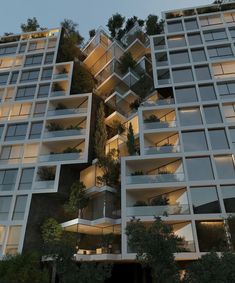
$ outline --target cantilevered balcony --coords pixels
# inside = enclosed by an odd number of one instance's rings
[[[182,161],[181,159],[173,158],[160,158],[158,159],[152,159],[132,160],[128,160],[126,164],[127,175],[126,176],[126,184],[129,185],[157,184],[164,183],[179,183],[185,181],[184,173]]]

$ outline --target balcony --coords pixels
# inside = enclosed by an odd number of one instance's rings
[[[33,189],[34,190],[48,190],[52,189],[50,190],[54,189],[55,181],[53,180],[49,180],[51,181],[38,181],[34,182]]]
[[[128,185],[137,184],[142,184],[159,183],[178,182],[184,182],[185,180],[184,173],[167,173],[167,170],[166,173],[161,173],[154,175],[144,175],[126,176],[126,182]]]
[[[145,130],[159,129],[164,128],[173,128],[177,126],[176,117],[175,111],[170,109],[160,109],[156,110],[147,110],[143,111],[143,126]]]
[[[38,159],[38,162],[42,163],[45,162],[65,161],[76,160],[83,159],[83,154],[81,153],[53,153],[55,154],[50,154],[40,155]]]
[[[155,146],[145,147],[144,151],[146,155],[157,154],[173,153],[177,153],[180,152],[180,145],[166,145],[162,146]]]
[[[44,138],[46,139],[58,137],[67,137],[72,136],[85,135],[86,131],[86,129],[75,129],[71,130],[65,130],[49,131],[44,133]]]
[[[79,114],[87,113],[87,108],[70,108],[62,109],[58,109],[54,108],[56,109],[49,109],[47,113],[47,116],[51,117],[52,116],[68,115],[72,115]]]
[[[131,207],[127,207],[126,212],[127,216],[130,217],[152,216],[156,216],[173,215],[182,215],[189,214],[189,205],[187,204],[174,204],[176,205],[172,205],[152,206],[147,206]]]
[[[144,129],[147,130],[157,129],[166,128],[172,128],[177,126],[176,121],[177,120],[167,120],[167,121],[151,122],[145,122],[144,125]]]

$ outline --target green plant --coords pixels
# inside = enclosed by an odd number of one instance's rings
[[[59,91],[64,91],[63,87],[58,83],[53,83],[52,87],[52,91],[54,92]]]
[[[165,195],[161,195],[156,197],[155,197],[151,200],[150,205],[153,206],[164,206],[169,204],[169,200]]]
[[[59,70],[58,74],[67,74],[68,72],[66,68],[63,68]]]
[[[136,171],[132,173],[131,172],[131,176],[135,176],[144,175],[143,171]]]
[[[130,123],[129,126],[127,136],[127,147],[129,155],[134,155],[136,152],[135,140],[134,133],[132,125],[132,123]]]
[[[140,79],[132,86],[131,85],[131,90],[132,90],[140,97],[140,101],[142,101],[146,96],[152,92],[153,88],[153,82],[152,78],[151,78],[147,75],[142,75]]]
[[[126,129],[124,125],[119,121],[118,120],[114,120],[111,125],[112,131],[111,129],[111,134],[114,135],[118,135],[116,134],[120,135],[124,133]]]
[[[65,129],[60,125],[54,122],[52,122],[47,125],[46,126],[47,130],[50,131],[60,131]]]
[[[40,27],[40,26],[36,18],[34,17],[32,18],[28,18],[26,23],[25,24],[21,24],[21,28],[22,32],[28,32],[37,31]]]
[[[132,206],[136,207],[147,206],[147,203],[146,202],[141,200],[137,200],[135,204]]]
[[[68,108],[62,103],[58,103],[55,109],[56,110],[63,110]]]
[[[61,225],[53,218],[48,218],[43,224],[41,228],[42,237],[44,242],[48,244],[60,241],[61,240],[63,231]]]
[[[94,142],[94,148],[96,156],[98,159],[103,157],[105,154],[105,150],[107,138],[107,134],[105,121],[105,117],[104,106],[103,102],[101,102],[98,109],[97,113],[96,126]]]
[[[79,148],[78,150],[76,147],[68,147],[62,151],[64,152],[62,153],[81,153],[82,151],[83,150]]]
[[[125,21],[125,17],[123,17],[118,13],[114,14],[108,19],[108,21],[107,26],[110,32],[112,38],[114,38],[118,36],[119,32],[121,29]]]
[[[92,38],[96,35],[96,33],[95,29],[93,29],[89,31],[89,35],[91,39]]]
[[[83,128],[77,125],[70,125],[70,126],[65,129],[67,130],[82,130]]]
[[[159,122],[160,122],[160,120],[156,115],[152,114],[150,116],[144,119],[145,124],[146,123]]]
[[[136,66],[136,62],[133,58],[131,53],[130,52],[126,52],[119,58],[120,62],[119,69],[120,70],[122,74],[125,74],[131,67],[132,69]]]
[[[147,18],[146,21],[146,33],[149,35],[154,35],[162,33],[164,25],[164,21],[162,20],[159,21],[157,15],[150,14]]]
[[[54,180],[55,178],[55,168],[53,167],[39,167],[38,172],[37,170],[37,174],[40,180],[43,181],[47,181]]]
[[[141,102],[139,101],[141,100],[137,99],[131,103],[130,104],[129,106],[131,110],[138,110],[139,107]]]

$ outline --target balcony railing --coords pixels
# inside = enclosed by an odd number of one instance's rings
[[[75,130],[69,130],[53,131],[49,131],[44,133],[44,138],[49,138],[60,137],[75,136],[80,135],[84,135],[86,131],[87,130],[83,129],[78,130],[74,129]]]
[[[168,215],[172,215],[189,214],[189,205],[187,204],[174,204],[174,205],[154,206],[145,206],[131,207],[127,207],[126,212],[128,217],[137,216],[157,216]]]
[[[52,91],[50,94],[51,97],[61,96],[65,96],[66,94],[66,92],[64,91]]]
[[[83,158],[83,154],[81,153],[53,153],[55,154],[41,155],[39,157],[39,162],[48,162],[61,161],[78,160]]]
[[[48,110],[47,115],[48,116],[56,116],[63,115],[80,114],[85,113],[87,112],[87,108],[72,108],[70,109],[54,109]]]
[[[36,190],[43,190],[50,189],[54,189],[54,187],[55,181],[53,180],[49,181],[36,181],[33,186],[33,189]]]
[[[177,120],[168,120],[168,121],[152,122],[144,122],[144,129],[147,130],[152,129],[169,128],[175,127],[177,126],[176,121]]]
[[[158,183],[177,182],[182,182],[185,180],[184,175],[184,173],[173,173],[169,174],[165,174],[147,175],[140,175],[130,176],[126,176],[126,183],[130,185],[133,184],[141,184]]]
[[[146,155],[157,154],[171,153],[175,153],[180,152],[180,146],[178,145],[164,145],[166,146],[162,146],[154,147],[155,146],[145,148],[145,153]]]
[[[63,79],[68,78],[68,73],[63,73],[59,74],[53,74],[53,79]]]

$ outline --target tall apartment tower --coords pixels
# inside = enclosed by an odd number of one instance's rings
[[[103,28],[99,28],[94,36],[82,50],[84,57],[82,64],[90,71],[96,82],[95,94],[70,94],[73,62],[57,63],[56,58],[60,44],[61,30],[57,29],[0,38],[0,92],[1,96],[0,115],[1,144],[0,151],[0,254],[20,252],[27,246],[31,245],[39,230],[40,223],[37,216],[41,214],[57,217],[61,212],[60,191],[68,191],[72,180],[79,179],[86,187],[90,200],[83,214],[72,219],[64,217],[59,218],[64,231],[79,234],[79,242],[76,256],[77,260],[96,260],[126,262],[135,260],[135,254],[128,247],[125,231],[127,225],[134,216],[149,226],[157,215],[172,226],[174,233],[183,239],[184,252],[176,254],[176,259],[183,261],[194,260],[200,257],[202,253],[214,250],[220,251],[234,242],[235,232],[231,228],[228,217],[235,212],[235,167],[234,163],[235,121],[235,2],[228,1],[218,4],[164,12],[162,16],[165,21],[162,33],[149,37],[137,22],[119,41],[111,38]],[[91,157],[93,143],[91,130],[95,129],[96,115],[92,108],[94,96],[104,101],[106,112],[105,122],[108,130],[106,153],[117,149],[120,161],[120,188],[97,181],[104,173],[95,156]],[[129,156],[127,145],[127,132],[131,123],[133,128],[136,146],[136,155]],[[136,62],[135,66],[124,70],[121,57],[128,52]],[[53,204],[50,210],[46,202]]]

